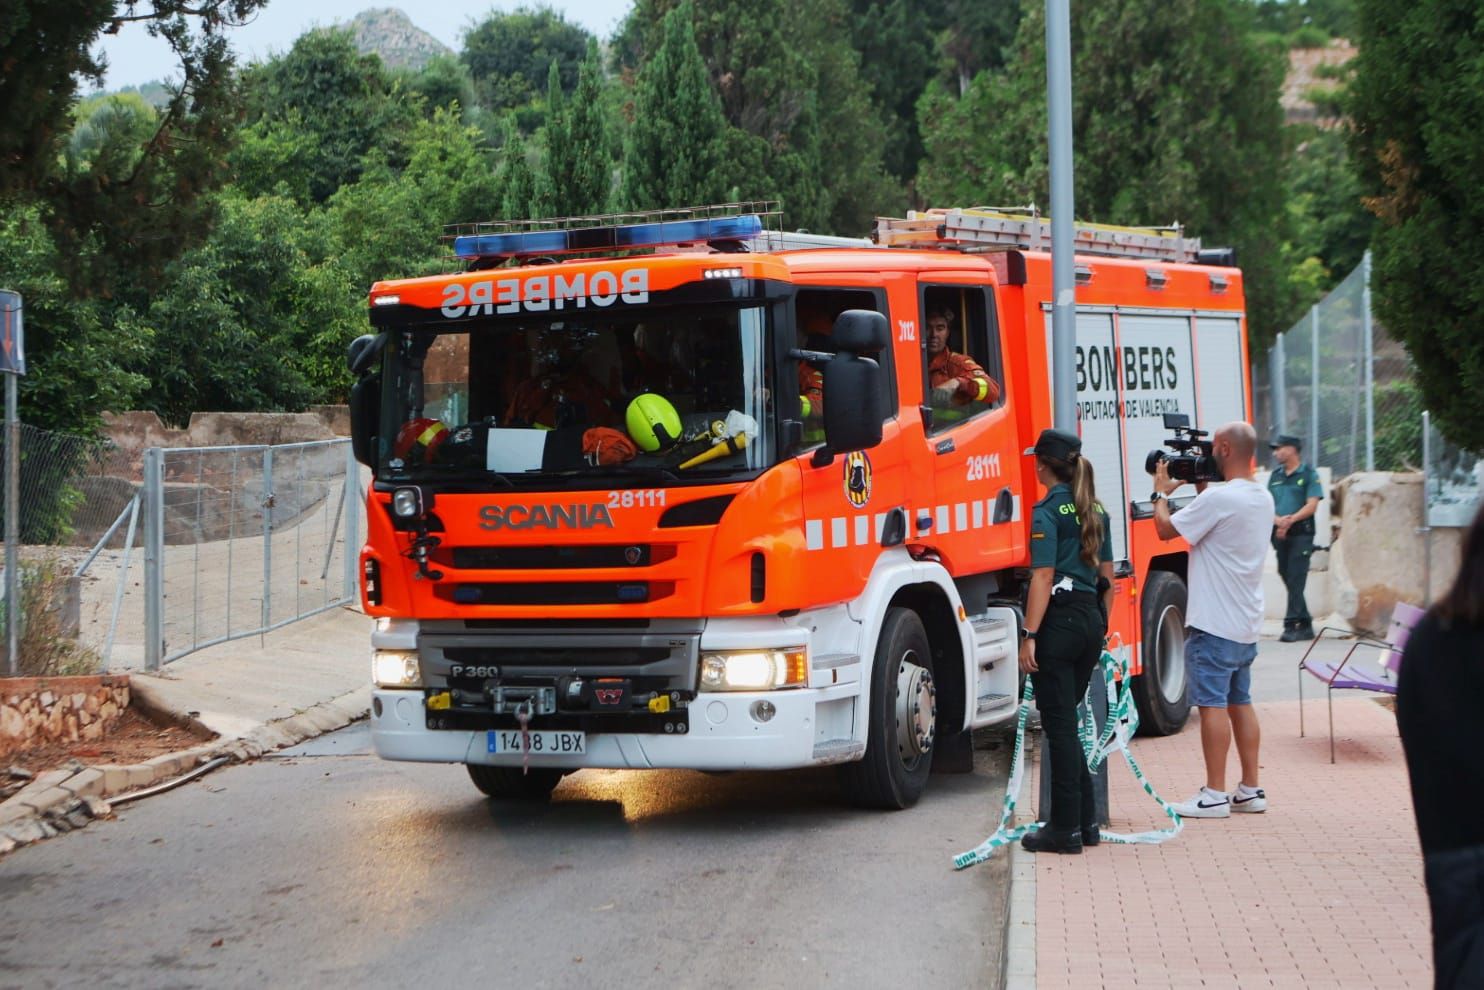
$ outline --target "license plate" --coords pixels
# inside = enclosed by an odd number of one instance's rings
[[[585,733],[580,731],[531,731],[525,734],[528,743],[523,747],[523,733],[518,730],[488,730],[487,735],[487,753],[521,754],[526,747],[532,755],[585,755]]]

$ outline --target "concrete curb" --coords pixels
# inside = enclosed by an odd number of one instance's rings
[[[29,844],[85,826],[92,819],[110,817],[113,810],[106,799],[176,778],[215,758],[224,756],[235,762],[247,762],[273,750],[289,746],[349,724],[369,714],[371,689],[368,685],[291,715],[262,725],[237,738],[223,738],[134,765],[77,766],[45,772],[0,805],[0,855]],[[200,727],[188,714],[150,707],[154,713],[180,725]]]
[[[1005,990],[1036,990],[1036,895],[1035,854],[1026,851],[1015,842],[1011,848],[1010,904],[1007,923],[1004,981]]]

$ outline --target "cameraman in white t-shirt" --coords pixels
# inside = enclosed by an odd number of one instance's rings
[[[1183,483],[1170,478],[1165,461],[1160,461],[1154,478],[1155,526],[1162,540],[1183,537],[1190,545],[1185,659],[1193,703],[1199,708],[1202,746],[1206,770],[1206,785],[1189,801],[1171,806],[1183,817],[1224,818],[1235,812],[1265,812],[1266,795],[1259,785],[1259,724],[1250,698],[1250,667],[1256,655],[1263,613],[1262,573],[1275,507],[1268,490],[1254,481],[1257,436],[1252,426],[1239,420],[1220,427],[1212,436],[1213,455],[1227,483],[1209,488],[1201,482],[1195,499],[1173,514],[1167,497]],[[1242,774],[1236,791],[1226,791],[1226,763],[1234,736]]]

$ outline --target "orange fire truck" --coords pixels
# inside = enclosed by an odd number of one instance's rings
[[[353,446],[373,472],[362,561],[363,608],[375,618],[372,736],[384,759],[466,764],[474,784],[495,797],[543,797],[576,768],[778,769],[838,763],[845,794],[863,805],[897,808],[915,803],[931,771],[967,769],[970,730],[1013,717],[1020,687],[1017,660],[1031,506],[1040,497],[1027,448],[1051,419],[1049,223],[1032,214],[946,209],[879,221],[874,243],[808,238],[804,249],[745,209],[704,209],[675,215],[480,227],[454,241],[462,272],[375,284],[370,294],[371,333],[351,344]],[[1243,282],[1228,253],[1205,251],[1178,230],[1078,227],[1076,380],[1081,434],[1111,520],[1117,579],[1110,633],[1131,664],[1144,731],[1177,732],[1188,714],[1182,651],[1187,547],[1155,535],[1144,457],[1165,442],[1167,412],[1206,428],[1249,414]],[[978,363],[994,386],[946,382],[927,340],[929,322],[948,323],[951,368]]]

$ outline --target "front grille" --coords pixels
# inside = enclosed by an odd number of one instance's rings
[[[464,605],[503,605],[507,606],[560,605],[641,604],[665,598],[673,593],[674,582],[534,582],[512,583],[460,583],[439,591],[456,603]]]
[[[674,558],[676,551],[675,545],[617,544],[610,545],[542,546],[454,547],[445,556],[434,554],[441,564],[459,569],[513,570],[647,567]]]
[[[598,647],[536,647],[518,645],[514,646],[446,647],[442,654],[450,664],[537,667],[577,668],[584,667],[615,668],[632,666],[663,661],[671,657],[672,649],[666,645],[645,646],[641,645]]]

